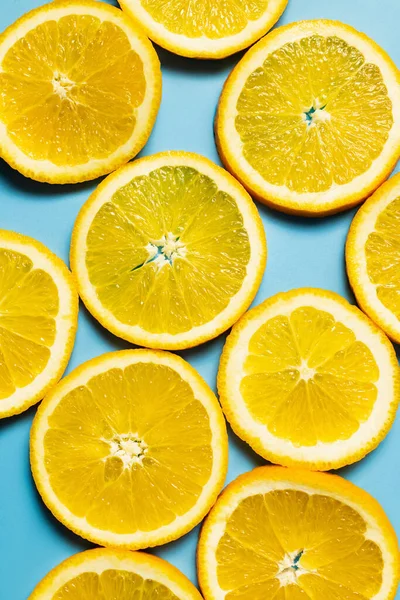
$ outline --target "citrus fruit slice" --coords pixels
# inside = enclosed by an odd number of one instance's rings
[[[221,96],[216,122],[216,137],[221,157],[229,170],[261,201],[283,211],[311,216],[333,213],[358,204],[380,185],[396,164],[400,151],[400,78],[398,69],[381,48],[363,34],[339,22],[320,20],[295,23],[277,29],[254,46],[237,65],[228,79]]]
[[[148,554],[111,549],[93,549],[72,556],[53,569],[39,584],[29,598],[29,600],[81,600],[85,599],[102,600],[152,600],[156,598],[162,600],[201,600],[200,594],[192,584],[180,571],[164,560]]]
[[[78,303],[78,295],[71,275],[64,263],[41,243],[29,237],[9,231],[0,230],[0,418],[10,416],[21,412],[42,399],[45,394],[61,377],[67,365],[73,347],[77,325]]]
[[[353,221],[348,235],[346,247],[346,259],[348,276],[359,305],[395,342],[400,343],[400,174],[397,174],[377,190],[360,209]]]
[[[227,464],[227,436],[222,412],[213,393],[193,368],[181,358],[168,353],[145,350],[128,350],[104,355],[83,364],[60,382],[44,400],[35,418],[31,435],[31,462],[34,478],[43,500],[58,519],[77,534],[101,545],[135,549],[157,545],[178,538],[193,528],[208,512],[223,485]]]
[[[203,527],[198,550],[198,568],[200,584],[205,600],[382,600],[391,600],[395,598],[399,574],[399,558],[396,534],[382,508],[368,493],[338,476],[280,467],[261,467],[240,477],[228,486],[210,513]]]
[[[137,20],[152,40],[167,50],[186,57],[216,59],[228,56],[251,45],[266,33],[276,23],[286,7],[288,0],[253,0],[249,2],[237,2],[237,0],[203,0],[199,3],[188,0],[121,0],[120,5],[133,19]]]
[[[236,324],[227,340],[221,359],[218,377],[218,385],[223,409],[235,432],[257,452],[270,461],[288,466],[296,465],[318,470],[338,468],[359,460],[376,447],[385,436],[394,420],[399,401],[399,370],[395,351],[388,339],[363,313],[336,294],[322,290],[304,288],[276,295],[250,311]]]
[[[9,27],[0,37],[0,154],[11,166],[30,178],[51,183],[72,183],[89,180],[112,171],[136,155],[146,142],[153,126],[160,102],[161,76],[158,58],[150,42],[136,25],[120,9],[92,0],[59,0],[45,5],[26,14]]]
[[[109,176],[92,195],[79,213],[74,229],[71,247],[71,264],[78,283],[80,294],[90,312],[111,332],[136,344],[149,347],[175,349],[191,347],[215,337],[230,327],[252,302],[261,281],[266,262],[266,243],[262,222],[251,199],[242,187],[226,172],[201,156],[183,152],[168,152],[140,159]]]

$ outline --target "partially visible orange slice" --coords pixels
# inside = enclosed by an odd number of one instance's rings
[[[398,173],[377,190],[366,202],[361,208],[355,217],[350,228],[346,245],[346,260],[348,276],[358,302],[364,312],[384,330],[395,342],[400,343],[400,176]]]
[[[66,367],[73,348],[77,324],[78,306],[78,297],[72,276],[63,262],[42,244],[32,238],[6,230],[0,230],[0,418],[20,413],[43,398],[47,392],[61,377]]]
[[[201,600],[200,594],[187,578],[177,569],[165,561],[149,554],[111,549],[94,549],[74,555],[66,560],[51,571],[38,585],[29,598],[29,600],[146,600]]]
[[[202,529],[198,550],[198,568],[199,580],[205,600],[394,600],[399,580],[399,555],[396,534],[381,506],[368,493],[337,476],[277,467],[262,467],[241,476],[227,487],[209,514]]]
[[[188,0],[121,0],[120,4],[125,11],[143,27],[149,37],[161,46],[174,53],[188,57],[206,59],[219,59],[230,55],[249,46],[263,36],[277,21],[286,7],[288,0],[255,0],[240,2],[236,0],[203,0],[195,2]]]

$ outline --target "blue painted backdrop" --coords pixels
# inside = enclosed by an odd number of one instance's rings
[[[0,600],[25,600],[37,582],[54,566],[70,555],[91,546],[58,523],[45,508],[35,489],[29,470],[28,453],[29,430],[35,411],[34,407],[23,415],[0,422]],[[267,269],[255,304],[277,292],[301,286],[314,286],[333,290],[352,300],[344,268],[344,242],[354,211],[321,220],[309,220],[285,216],[259,205],[268,238],[269,258]],[[180,149],[202,153],[219,163],[213,139],[212,123],[219,95],[226,77],[241,55],[217,62],[202,62],[178,57],[158,48],[163,72],[163,101],[154,131],[142,154],[147,155],[163,150]],[[36,237],[67,262],[71,230],[78,210],[95,187],[93,183],[64,187],[35,183],[22,177],[0,160],[0,226]],[[289,0],[289,5],[279,24],[284,24],[298,20],[320,18],[337,19],[350,24],[370,35],[400,64],[399,28],[400,18],[400,2],[394,0]],[[379,448],[360,463],[342,470],[340,474],[369,491],[380,501],[400,536],[400,513],[398,509],[400,494],[400,418]],[[69,370],[89,359],[107,351],[127,348],[128,344],[109,334],[81,307],[77,338]],[[198,534],[197,529],[179,541],[156,549],[155,553],[173,563],[195,582],[195,551]],[[214,388],[219,355],[224,341],[222,337],[197,349],[182,353]],[[230,446],[229,481],[241,473],[263,463],[262,459],[258,457],[230,432]],[[0,31],[25,12],[42,4],[43,0],[0,0]]]

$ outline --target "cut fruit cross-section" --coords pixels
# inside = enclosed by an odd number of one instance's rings
[[[161,88],[161,76],[158,58],[150,42],[136,25],[120,10],[105,3],[92,0],[60,0],[45,5],[26,14],[7,29],[0,38],[0,155],[13,167],[32,179],[54,183],[72,183],[92,179],[112,171],[137,154],[145,144],[153,126],[160,102]]]
[[[149,37],[161,46],[174,53],[194,58],[211,59],[223,58],[249,46],[263,36],[276,22],[284,11],[288,0],[254,0],[243,2],[235,0],[203,0],[195,2],[191,0],[121,0],[120,4],[124,10],[143,27]]]
[[[43,245],[32,238],[8,231],[0,230],[0,418],[19,413],[41,400],[45,394],[61,377],[66,367],[73,347],[77,325],[78,297],[72,276],[63,262]]]
[[[206,519],[200,538],[198,553],[198,568],[199,580],[205,600],[394,600],[399,580],[399,555],[396,534],[381,506],[366,492],[337,476],[279,467],[261,467],[240,477],[227,487]]]
[[[168,152],[140,159],[109,176],[83,206],[75,224],[71,246],[71,267],[77,279],[80,294],[87,307],[101,324],[115,334],[136,344],[153,348],[180,349],[197,345],[215,337],[230,327],[251,303],[259,287],[266,263],[266,244],[263,226],[255,206],[246,192],[228,173],[200,155],[183,152]]]
[[[165,561],[149,554],[111,549],[94,549],[74,555],[53,569],[38,585],[28,600],[156,600],[202,600],[199,592],[180,571]]]
[[[218,377],[218,386],[223,409],[235,432],[260,454],[270,461],[288,466],[297,465],[319,470],[338,468],[360,459],[376,447],[385,436],[394,420],[399,401],[399,368],[394,348],[381,330],[360,311],[336,294],[322,290],[304,288],[276,295],[250,311],[234,326],[223,351]]]
[[[181,358],[168,353],[145,350],[129,350],[104,355],[83,364],[60,382],[44,400],[35,418],[31,435],[31,462],[34,478],[43,500],[58,519],[73,531],[95,543],[102,545],[135,549],[158,545],[177,538],[191,530],[208,512],[223,485],[227,463],[227,436],[222,412],[213,393],[193,368]]]
[[[400,343],[400,175],[397,174],[377,190],[360,209],[353,221],[349,233],[346,246],[346,259],[348,276],[358,302],[362,308],[395,342]]]
[[[386,179],[397,162],[400,152],[400,78],[398,69],[381,48],[366,36],[339,22],[320,20],[297,22],[275,30],[250,49],[228,78],[221,96],[216,121],[216,137],[221,157],[228,169],[260,200],[282,211],[310,216],[330,214],[358,204],[367,197]]]

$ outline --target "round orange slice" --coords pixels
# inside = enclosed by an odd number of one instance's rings
[[[0,35],[0,154],[11,166],[32,179],[53,183],[73,183],[93,179],[110,172],[125,163],[139,152],[147,141],[156,118],[161,96],[161,76],[158,58],[150,42],[138,27],[120,10],[105,3],[92,0],[59,0],[40,7],[24,15]]]
[[[221,157],[226,166],[257,199],[285,212],[313,216],[331,214],[355,205],[366,198],[386,179],[397,162],[400,152],[400,77],[397,67],[382,49],[368,37],[349,26],[335,21],[318,20],[293,23],[275,30],[250,49],[234,69],[226,83],[219,104],[215,130]]]
[[[254,299],[265,269],[267,250],[263,224],[255,206],[247,192],[230,174],[202,156],[186,152],[166,152],[140,159],[119,170],[104,180],[82,208],[75,223],[71,245],[71,266],[77,281],[81,297],[94,317],[111,332],[135,344],[153,348],[182,349],[195,346],[217,336],[230,327],[245,311]]]
[[[46,505],[59,520],[76,533],[99,545],[138,549],[162,544],[180,537],[197,525],[213,505],[225,479],[227,464],[227,437],[224,419],[216,397],[195,370],[180,357],[164,352],[144,350],[129,350],[102,355],[83,364],[62,380],[45,398],[34,420],[31,435],[31,464],[35,482]]]
[[[338,295],[324,290],[304,288],[275,295],[244,315],[234,327],[228,338],[222,354],[218,376],[218,386],[222,407],[235,432],[267,460],[288,466],[300,466],[317,470],[328,470],[341,467],[359,460],[376,447],[386,435],[394,420],[400,397],[400,376],[396,354],[390,342],[381,330],[357,308]]]

